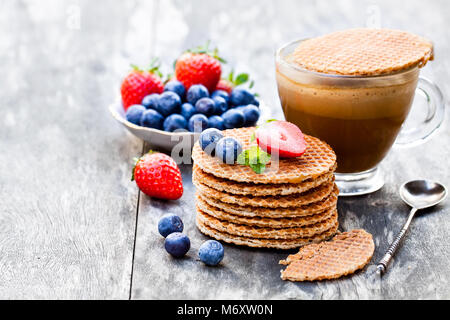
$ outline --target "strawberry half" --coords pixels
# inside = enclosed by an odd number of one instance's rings
[[[125,111],[132,105],[141,103],[143,98],[148,95],[154,93],[162,93],[164,89],[164,85],[161,79],[160,74],[158,70],[158,66],[153,67],[148,71],[144,71],[133,65],[133,70],[126,76],[122,83],[121,88],[121,93],[123,105]]]
[[[215,89],[221,77],[222,70],[220,62],[224,62],[224,60],[218,56],[217,48],[212,52],[208,50],[208,43],[206,46],[197,48],[192,50],[189,50],[181,55],[176,62],[175,67],[175,76],[178,81],[182,82],[187,91],[193,84],[202,84],[212,93]]]
[[[132,182],[134,179],[137,185],[142,192],[151,197],[160,199],[175,200],[179,199],[183,193],[183,187],[181,173],[175,161],[168,155],[160,153],[153,153],[151,152],[138,159],[133,170]]]
[[[300,129],[295,125],[286,121],[273,121],[258,128],[255,133],[255,137],[258,144],[265,152],[272,154],[278,154],[280,158],[294,158],[303,155],[307,147],[304,136]]]

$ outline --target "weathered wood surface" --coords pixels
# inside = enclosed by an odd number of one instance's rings
[[[0,98],[2,115],[0,124],[0,298],[115,298],[119,299],[206,298],[355,299],[450,298],[450,259],[448,202],[415,220],[409,235],[383,280],[371,276],[374,266],[405,221],[408,209],[400,200],[396,190],[404,180],[420,177],[437,179],[450,187],[450,175],[446,166],[450,157],[449,130],[447,125],[427,143],[410,149],[393,149],[383,164],[387,183],[382,191],[369,196],[339,200],[341,230],[363,227],[375,236],[376,250],[371,266],[365,271],[338,281],[298,284],[280,281],[278,260],[286,256],[287,252],[247,249],[227,245],[225,259],[220,268],[208,268],[196,260],[197,249],[205,239],[196,229],[190,165],[182,166],[185,192],[181,200],[173,202],[154,200],[140,194],[129,180],[132,158],[142,152],[143,143],[129,134],[109,116],[106,106],[116,95],[120,80],[129,62],[145,64],[152,55],[162,56],[165,65],[170,65],[180,50],[212,39],[235,69],[250,72],[256,82],[256,89],[270,107],[265,112],[265,117],[282,117],[274,80],[274,50],[289,40],[313,36],[339,29],[369,25],[405,29],[434,39],[436,47],[436,59],[422,73],[437,82],[447,96],[450,91],[449,23],[450,5],[447,1],[409,1],[407,6],[400,1],[228,1],[224,2],[168,0],[138,1],[24,1],[0,0],[0,58],[2,69]],[[193,246],[186,259],[174,260],[165,253],[162,239],[156,231],[157,219],[167,212],[175,212],[183,218]]]
[[[0,298],[7,299],[25,298],[125,299],[129,297],[138,192],[130,182],[130,159],[142,151],[143,142],[122,130],[111,117],[106,107],[117,87],[122,65],[132,55],[139,54],[137,41],[127,45],[127,40],[138,35],[130,20],[138,9],[134,6],[92,6],[87,2],[80,7],[58,1],[37,2],[1,1],[0,18],[1,103],[0,148]],[[77,27],[76,14],[81,9],[81,29]]]

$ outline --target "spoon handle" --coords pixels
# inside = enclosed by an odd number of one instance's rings
[[[411,211],[407,221],[397,236],[387,250],[383,258],[379,262],[377,267],[378,271],[382,274],[386,272],[388,265],[398,248],[401,242],[408,230],[412,220],[417,210],[418,209],[414,208]]]

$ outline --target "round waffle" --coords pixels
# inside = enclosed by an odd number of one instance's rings
[[[246,217],[230,214],[224,211],[210,205],[199,197],[197,199],[197,207],[203,212],[220,220],[238,224],[266,228],[278,229],[300,227],[311,225],[325,221],[331,218],[335,213],[335,208],[331,208],[321,213],[304,217],[290,218],[277,218],[251,217]]]
[[[233,235],[244,237],[262,239],[283,239],[285,240],[310,237],[320,234],[333,227],[333,226],[337,221],[337,211],[334,210],[333,215],[326,220],[309,226],[289,228],[279,229],[255,227],[246,225],[242,225],[220,220],[209,215],[203,212],[197,207],[197,219],[201,220],[204,224],[221,232]]]
[[[204,234],[217,240],[236,245],[260,248],[290,249],[297,248],[307,244],[314,243],[326,240],[332,237],[337,232],[338,226],[337,222],[333,227],[323,233],[322,234],[307,238],[301,238],[290,240],[265,239],[261,239],[242,237],[221,232],[205,224],[197,214],[196,224],[199,230]]]
[[[317,72],[329,74],[374,76],[392,73],[418,65],[420,67],[424,66],[428,60],[433,60],[433,46],[431,42],[414,34],[397,30],[379,29],[366,29],[360,28],[341,31],[301,42],[288,59],[289,62],[294,63],[305,69]]]
[[[226,179],[216,177],[203,171],[197,165],[193,165],[193,179],[207,186],[216,190],[234,194],[259,196],[278,195],[288,195],[296,193],[303,193],[328,181],[333,177],[335,167],[333,167],[331,171],[314,179],[309,179],[297,184],[260,184],[236,182]]]
[[[342,233],[337,235],[330,241],[317,244],[308,245],[300,249],[298,253],[294,255],[290,255],[285,261],[280,261],[280,264],[287,264],[288,266],[281,274],[282,280],[301,281],[309,281],[329,279],[335,279],[352,273],[362,268],[370,262],[374,252],[374,244],[372,235],[363,230],[351,230],[353,231]]]
[[[331,208],[336,207],[338,198],[339,191],[335,185],[333,192],[326,198],[318,202],[303,206],[286,208],[268,208],[258,207],[244,206],[222,202],[197,192],[197,197],[205,202],[209,205],[231,214],[246,217],[256,217],[279,218],[283,218],[304,217],[319,214]]]
[[[307,144],[307,150],[301,157],[288,159],[281,159],[268,165],[266,171],[261,174],[257,174],[248,166],[223,164],[218,158],[207,155],[200,147],[198,142],[193,146],[192,157],[196,165],[204,171],[217,177],[240,182],[246,182],[264,184],[295,183],[300,183],[309,179],[313,179],[330,172],[336,163],[336,155],[329,145],[319,139],[305,135],[305,139]],[[250,147],[255,142],[251,142],[251,137],[255,130],[255,126],[250,128],[244,128],[228,130],[223,131],[224,136],[233,137],[240,141],[244,150]]]
[[[193,182],[199,193],[223,202],[233,204],[237,204],[243,206],[249,205],[247,206],[270,208],[279,208],[296,207],[313,203],[318,202],[328,197],[333,191],[335,187],[334,179],[306,192],[301,194],[295,194],[284,196],[257,197],[231,194],[224,192],[220,192],[194,180]]]

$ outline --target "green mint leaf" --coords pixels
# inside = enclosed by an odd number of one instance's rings
[[[249,165],[249,161],[248,150],[246,150],[239,154],[237,159],[237,163],[241,165]]]
[[[246,165],[250,167],[255,173],[260,174],[265,171],[265,165],[271,160],[271,156],[260,148],[260,147],[255,145],[244,151],[238,156],[237,163],[241,165]]]
[[[252,89],[254,86],[254,81],[252,80],[249,85],[249,89]]]
[[[258,174],[262,174],[265,170],[265,168],[266,168],[264,164],[250,164],[251,169],[256,173]]]

